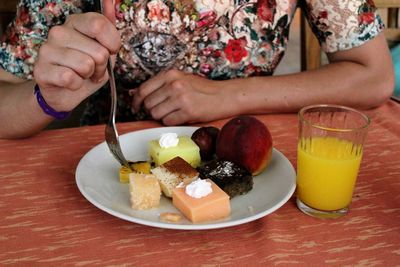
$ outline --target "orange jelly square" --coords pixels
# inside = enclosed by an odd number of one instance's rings
[[[172,196],[173,205],[181,211],[191,222],[195,223],[214,220],[221,219],[229,216],[230,212],[230,205],[229,196],[213,182],[207,178],[207,181],[211,183],[212,192],[206,196],[201,198],[194,198],[190,196],[185,193],[186,186],[174,189]]]

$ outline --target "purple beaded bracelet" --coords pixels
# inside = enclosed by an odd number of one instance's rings
[[[34,93],[36,96],[37,101],[44,113],[56,119],[57,120],[63,120],[67,118],[70,114],[72,112],[68,112],[64,111],[59,112],[55,110],[47,104],[40,91],[40,87],[36,84],[34,89]]]

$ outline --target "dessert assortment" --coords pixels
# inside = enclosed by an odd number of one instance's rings
[[[253,189],[253,177],[266,169],[271,159],[272,145],[272,138],[266,126],[254,117],[240,116],[229,121],[220,129],[211,126],[198,128],[191,136],[185,135],[179,136],[174,133],[164,133],[157,139],[149,141],[148,145],[149,161],[133,162],[131,171],[125,167],[120,167],[120,182],[124,183],[129,180],[131,207],[136,210],[144,210],[158,208],[162,194],[166,199],[171,199],[172,203],[182,214],[169,212],[160,214],[160,221],[175,223],[182,220],[181,214],[193,223],[198,223],[222,219],[230,216],[230,198],[247,193]]]

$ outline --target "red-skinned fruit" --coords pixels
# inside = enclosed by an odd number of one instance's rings
[[[248,170],[254,175],[261,173],[269,164],[271,160],[272,154],[273,143],[271,135],[267,127],[260,121],[257,118],[249,116],[240,116],[232,119],[223,126],[217,139],[216,150],[217,159],[231,161],[242,166]]]
[[[200,150],[200,155],[202,160],[209,160],[213,159],[216,149],[216,141],[220,130],[215,127],[209,126],[207,127],[202,127],[198,129],[192,134],[191,139],[199,146]]]

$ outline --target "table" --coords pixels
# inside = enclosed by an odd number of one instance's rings
[[[0,140],[0,265],[14,264],[26,266],[39,265],[56,266],[62,264],[81,266],[104,265],[149,266],[221,266],[226,265],[233,266],[301,265],[318,266],[322,265],[345,266],[394,266],[400,263],[400,106],[392,100],[377,109],[366,111],[373,120],[366,143],[364,156],[350,213],[342,218],[334,220],[316,219],[303,214],[296,208],[294,196],[278,210],[264,218],[242,225],[221,229],[197,231],[185,231],[161,229],[144,226],[118,219],[94,207],[81,195],[75,183],[75,170],[80,159],[91,148],[104,140],[104,125],[45,131],[31,138],[20,140]],[[286,155],[295,167],[296,164],[297,118],[295,114],[256,116],[270,128],[275,147]],[[156,121],[118,124],[120,133],[160,126]],[[227,120],[207,124],[221,127]]]

